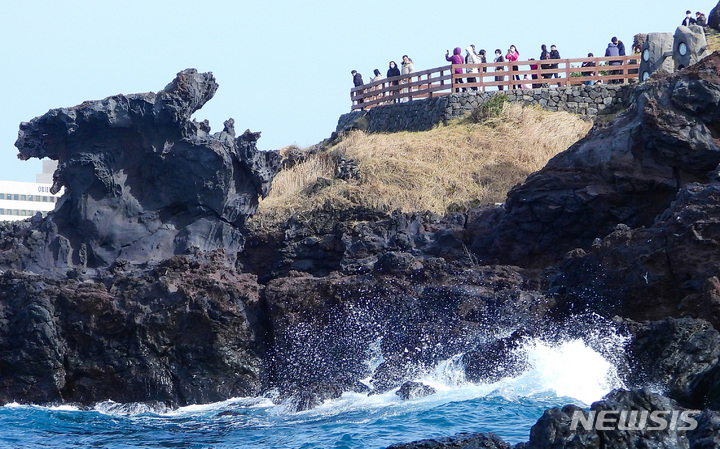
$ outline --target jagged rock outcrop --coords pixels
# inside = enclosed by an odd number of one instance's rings
[[[510,449],[511,446],[505,442],[494,433],[460,433],[453,436],[434,439],[419,440],[411,443],[397,444],[388,447],[387,449],[481,449]]]
[[[705,184],[693,183],[682,188],[670,206],[650,226],[633,229],[623,224],[605,238],[596,242],[588,251],[577,251],[562,264],[563,275],[555,281],[557,289],[564,293],[563,303],[570,305],[576,310],[585,307],[606,313],[615,313],[637,320],[657,320],[672,316],[677,317],[686,316],[706,319],[720,328],[720,283],[717,276],[720,270],[720,182],[710,182]]]
[[[679,414],[684,410],[671,400],[661,395],[640,389],[628,391],[624,390],[614,390],[601,401],[596,402],[590,407],[595,419],[588,419],[588,413],[578,407],[571,405],[547,410],[532,428],[529,441],[526,447],[530,449],[598,448],[613,449],[631,449],[639,447],[660,448],[691,448],[688,434],[693,426],[690,420],[697,418],[698,412],[686,415],[687,420],[681,419]],[[661,412],[659,416],[665,427],[651,420],[648,415],[653,412]],[[573,417],[580,413],[590,425],[591,429],[586,429],[579,418],[573,425]],[[597,425],[599,413],[605,413],[599,426]],[[646,415],[644,421],[646,425],[641,425],[642,414]],[[701,422],[707,428],[706,417]],[[673,412],[678,416],[673,419]]]
[[[403,400],[410,400],[420,398],[434,394],[438,391],[434,388],[421,382],[417,382],[407,381],[396,391],[396,395],[400,397]]]
[[[118,263],[104,276],[91,279],[58,279],[7,270],[0,278],[0,402],[42,403],[59,402],[90,404],[106,400],[126,403],[131,402],[158,401],[172,406],[219,401],[227,398],[259,394],[263,388],[262,367],[267,351],[258,286],[255,276],[237,273],[226,268],[222,260],[199,263],[186,256],[176,256],[151,269],[138,270],[125,263]]]
[[[720,1],[710,12],[707,17],[708,21],[708,26],[716,30],[720,31]]]
[[[678,319],[671,318],[662,321],[638,323],[626,320],[625,324],[633,337],[627,348],[628,355],[633,365],[627,382],[637,386],[652,385],[660,389],[682,406],[700,409],[707,407],[717,409],[720,404],[720,393],[717,374],[720,369],[720,333],[707,322],[688,318]]]
[[[603,238],[621,223],[633,228],[650,225],[658,214],[666,210],[680,189],[693,182],[707,182],[720,162],[720,74],[720,54],[715,53],[694,66],[671,75],[651,79],[637,87],[633,105],[607,126],[598,125],[583,139],[564,152],[551,159],[547,165],[509,193],[505,206],[506,213],[495,232],[491,254],[502,262],[530,266],[538,266],[559,261],[566,252],[575,248],[588,248],[596,238]]]
[[[220,133],[210,134],[209,123],[191,120],[191,115],[212,98],[218,87],[212,74],[189,69],[183,71],[164,89],[156,93],[118,95],[97,101],[88,101],[74,107],[56,109],[21,125],[17,145],[20,159],[47,157],[59,161],[52,192],[65,191],[55,211],[43,220],[38,220],[23,233],[6,242],[0,254],[0,267],[47,273],[64,273],[71,268],[86,269],[107,268],[118,258],[134,264],[157,263],[178,254],[224,249],[231,259],[244,243],[242,228],[245,218],[256,210],[259,196],[267,194],[279,162],[277,153],[257,151],[255,144],[260,134],[248,132],[236,138],[233,120],[228,120]],[[12,256],[20,245],[30,249],[22,257]]]

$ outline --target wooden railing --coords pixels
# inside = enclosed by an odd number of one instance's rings
[[[352,110],[367,109],[380,105],[434,97],[464,90],[486,91],[519,88],[534,88],[556,86],[561,87],[589,82],[616,83],[625,83],[638,78],[639,55],[604,57],[521,61],[493,63],[449,65],[404,75],[387,78],[351,89]],[[579,67],[586,62],[594,62],[596,67]],[[472,68],[478,69],[478,73],[465,73]],[[461,74],[454,73],[456,68],[466,72]],[[542,66],[557,65],[557,68],[542,68]]]

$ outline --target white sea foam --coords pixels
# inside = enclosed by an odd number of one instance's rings
[[[529,340],[518,350],[526,353],[529,369],[517,377],[504,379],[496,384],[496,391],[504,396],[512,395],[527,397],[544,393],[552,393],[559,397],[571,398],[588,405],[600,399],[611,390],[624,387],[616,368],[608,359],[587,345],[580,338],[553,345],[537,340]]]

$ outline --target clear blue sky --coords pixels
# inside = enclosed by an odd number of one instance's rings
[[[213,100],[194,115],[197,120],[208,119],[214,132],[222,129],[223,120],[234,117],[238,133],[248,128],[263,133],[258,145],[262,149],[276,149],[293,143],[305,148],[331,135],[340,115],[350,110],[351,69],[358,69],[367,83],[375,67],[385,73],[390,60],[400,61],[403,54],[409,54],[418,70],[445,65],[444,50],[475,44],[478,48],[506,50],[513,43],[523,58],[538,57],[540,44],[556,44],[563,57],[583,57],[589,52],[602,54],[610,38],[616,34],[629,47],[636,32],[674,32],[687,10],[709,12],[717,3],[709,0],[688,2],[633,0],[616,2],[556,0],[541,8],[533,2],[488,2],[390,1],[364,0],[356,2],[337,1],[209,0],[134,0],[114,1],[92,0],[4,0],[0,6],[0,48],[2,99],[0,110],[0,180],[34,181],[40,161],[18,161],[15,145],[19,125],[54,108],[70,106],[108,96],[161,90],[180,70],[191,67],[213,72],[220,86]]]

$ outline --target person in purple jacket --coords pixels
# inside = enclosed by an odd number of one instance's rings
[[[453,64],[464,64],[464,60],[461,54],[462,51],[460,47],[455,47],[452,56],[450,56],[449,51],[450,50],[446,51],[446,57],[445,55],[447,61]],[[454,71],[455,74],[463,74],[463,68],[455,68]],[[455,82],[459,84],[463,82],[462,78],[458,78]],[[460,92],[460,88],[456,88],[456,92]]]

